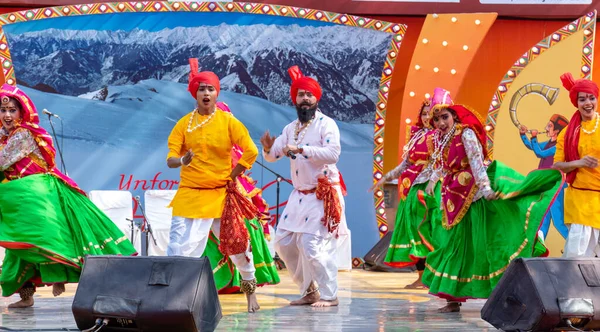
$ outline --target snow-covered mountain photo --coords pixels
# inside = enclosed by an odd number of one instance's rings
[[[189,71],[188,58],[197,57],[203,69],[213,71],[221,78],[222,90],[236,92],[265,99],[281,105],[291,105],[289,94],[290,79],[286,69],[297,64],[305,75],[316,77],[324,90],[320,106],[325,113],[340,121],[360,123],[373,123],[378,88],[386,52],[391,40],[391,34],[364,29],[334,25],[328,26],[313,26],[261,24],[243,25],[222,23],[209,26],[165,28],[157,31],[149,31],[136,28],[129,31],[119,30],[77,30],[52,28],[18,34],[7,32],[12,59],[20,84],[48,92],[77,96],[110,85],[129,85],[149,78],[186,83]]]
[[[392,34],[319,22],[262,15],[199,13],[139,13],[130,14],[90,15],[41,20],[2,26],[6,34],[18,85],[30,96],[40,112],[45,108],[61,117],[54,121],[59,144],[62,148],[68,174],[85,190],[127,190],[142,197],[150,189],[176,189],[180,171],[166,166],[167,139],[176,122],[195,107],[195,101],[186,90],[190,57],[197,57],[203,70],[212,70],[222,79],[219,100],[227,103],[236,117],[247,127],[255,143],[260,147],[259,137],[267,130],[276,134],[297,117],[289,95],[290,79],[286,69],[297,64],[306,75],[317,78],[324,91],[319,105],[322,111],[336,119],[341,133],[342,152],[338,166],[347,184],[346,211],[348,224],[353,233],[362,235],[352,240],[354,257],[362,257],[379,239],[372,196],[366,191],[372,184],[373,127],[376,98],[384,62]],[[276,176],[256,163],[250,172],[260,188],[274,180]],[[289,163],[285,158],[266,166],[289,179]],[[273,185],[263,192],[270,206],[275,206],[276,191]],[[293,188],[284,181],[281,185],[281,202],[285,201]],[[51,132],[47,116],[41,116],[42,126]]]

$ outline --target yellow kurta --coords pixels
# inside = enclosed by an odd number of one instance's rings
[[[566,189],[564,207],[566,224],[579,224],[596,228],[600,228],[600,168],[591,169],[589,168],[579,168],[576,175],[573,185]],[[578,150],[580,159],[588,155],[600,159],[600,127],[592,134],[586,134],[581,130]],[[554,161],[559,162],[565,161],[564,146],[564,137],[567,130],[566,127],[558,136]],[[596,120],[582,122],[582,127],[589,132],[595,129]],[[586,190],[575,189],[575,188],[588,189]]]
[[[167,159],[172,157],[181,158],[190,148],[195,154],[190,165],[181,167],[179,188],[171,204],[173,208],[173,216],[189,218],[220,218],[223,210],[226,191],[225,187],[230,178],[232,167],[231,149],[234,144],[240,146],[244,152],[238,163],[249,169],[256,159],[258,150],[245,126],[230,113],[221,110],[217,108],[212,118],[203,126],[188,133],[189,118],[193,116],[191,128],[201,123],[209,117],[208,115],[199,115],[196,111],[188,114],[179,120],[170,134],[168,141],[169,152]]]

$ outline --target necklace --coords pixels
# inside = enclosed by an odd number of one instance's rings
[[[212,118],[216,112],[216,110],[209,115],[205,120],[198,124],[198,122],[192,129],[192,123],[197,111],[197,109],[195,109],[194,108],[193,113],[190,117],[187,129],[187,132],[190,133],[197,129],[202,127],[208,123]]]
[[[594,128],[592,131],[589,131],[583,128],[583,126],[581,126],[581,130],[585,133],[590,135],[596,132],[597,129],[600,121],[600,117],[598,113],[596,111],[595,113],[595,118],[596,120]]]
[[[314,119],[314,117],[313,117],[303,126],[301,126],[301,122],[299,120],[296,124],[294,137],[294,141],[297,146],[304,138],[311,124]]]
[[[441,162],[440,167],[443,167],[443,160],[442,155],[445,147],[454,135],[456,128],[455,124],[448,133],[446,133],[440,143],[439,130],[436,134],[434,138],[434,151],[431,158],[430,166],[435,165],[439,161]]]

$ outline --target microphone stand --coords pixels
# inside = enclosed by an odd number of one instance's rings
[[[154,236],[150,223],[140,202],[139,196],[138,198],[137,195],[134,199],[137,203],[138,207],[139,207],[143,217],[146,222],[147,227],[145,232],[146,234],[146,257],[148,254],[149,243],[148,240],[148,234],[149,232],[151,238],[152,238],[154,245],[157,246],[157,242]]]
[[[60,159],[62,167],[62,171],[67,175],[67,171],[66,166],[63,159],[62,150],[58,141],[52,119],[50,114],[48,114],[48,118],[52,131],[55,143],[55,146],[59,154]]]
[[[280,192],[280,184],[282,180],[292,185],[292,182],[286,179],[279,174],[258,161],[254,162],[259,165],[276,176],[276,218],[275,231],[278,225],[280,216],[279,212]],[[274,262],[276,263],[280,271],[285,267],[285,263],[279,257],[277,252],[275,252],[275,256],[273,258]]]
[[[281,181],[284,181],[292,185],[293,185],[292,182],[286,179],[282,176],[258,161],[254,162],[259,165],[276,176],[276,217],[277,215],[276,222],[276,229],[279,222],[279,211],[280,191],[280,185]]]
[[[135,247],[134,239],[135,241],[134,234],[134,221],[133,219],[125,218],[126,220],[130,222],[131,226],[131,241],[134,246]]]

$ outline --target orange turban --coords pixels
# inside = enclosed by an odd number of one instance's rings
[[[598,85],[594,82],[590,80],[586,79],[582,79],[574,80],[574,79],[571,73],[566,73],[562,75],[561,74],[560,78],[564,88],[568,90],[570,99],[573,105],[577,107],[578,92],[582,92],[594,95],[596,97],[598,97],[599,91]]]
[[[220,81],[217,75],[212,72],[208,71],[198,72],[198,58],[190,58],[189,60],[191,71],[189,77],[188,90],[195,100],[196,99],[197,91],[201,83],[209,84],[213,86],[216,90],[218,95],[220,91]]]
[[[318,82],[314,79],[303,75],[298,66],[293,66],[288,69],[289,76],[291,76],[292,82],[290,94],[293,104],[296,104],[296,100],[297,94],[299,89],[310,91],[317,99],[317,103],[321,98],[322,94],[322,90]]]

